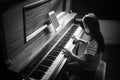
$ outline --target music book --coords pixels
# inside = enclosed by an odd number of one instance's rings
[[[52,10],[49,14],[49,16],[52,22],[52,24],[55,30],[56,32],[56,30],[60,25],[56,16],[55,12],[53,11]]]

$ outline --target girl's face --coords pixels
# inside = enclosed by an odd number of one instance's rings
[[[86,27],[85,30],[86,33],[89,34],[90,34],[90,32],[89,28]]]
[[[84,28],[86,33],[89,34],[90,34],[90,30],[87,25],[83,22]]]

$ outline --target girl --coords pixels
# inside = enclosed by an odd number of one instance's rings
[[[69,80],[93,80],[93,77],[97,68],[97,67],[99,64],[101,57],[102,53],[104,50],[104,45],[105,47],[103,37],[100,31],[100,27],[99,22],[97,18],[93,13],[90,13],[86,15],[80,20],[78,21],[82,22],[83,26],[84,32],[85,33],[83,39],[84,39],[83,42],[86,38],[86,40],[88,43],[87,48],[84,53],[84,55],[80,57],[80,56],[74,54],[74,53],[67,49],[64,49],[64,51],[70,58],[73,62],[69,62],[67,68],[68,73],[69,71],[70,76]],[[82,41],[80,39],[75,37],[76,36],[71,37],[73,38],[75,42],[79,44],[77,50],[75,51],[79,53],[77,54],[81,53],[79,51],[79,45],[82,45],[78,43]]]

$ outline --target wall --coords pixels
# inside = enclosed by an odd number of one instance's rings
[[[104,37],[106,45],[107,44],[116,44],[120,43],[120,34],[119,36],[120,32],[120,21],[118,20],[99,20],[101,28],[101,31]]]
[[[120,15],[118,14],[120,14],[119,9],[120,11],[119,2],[115,0],[72,0],[72,9],[73,11],[81,14],[85,14],[90,12],[94,12],[99,18],[106,19],[106,18],[109,19],[120,19]]]
[[[117,6],[119,6],[119,2],[115,0],[108,0],[110,1],[106,0],[72,0],[72,10],[73,12],[77,12],[80,17],[81,17],[90,12],[92,12],[100,19],[101,31],[104,37],[106,44],[120,43],[119,35],[120,33],[120,12],[117,10],[120,10],[120,8]]]

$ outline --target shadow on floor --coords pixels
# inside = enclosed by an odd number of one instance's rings
[[[102,57],[102,61],[103,59],[106,63],[107,61],[106,75],[106,79],[104,80],[119,80],[118,77],[118,73],[119,75],[118,71],[119,67],[117,66],[120,64],[119,60],[120,60],[119,56],[120,52],[120,43],[119,45],[117,44],[114,45],[114,44],[110,45],[106,45],[106,49]]]

